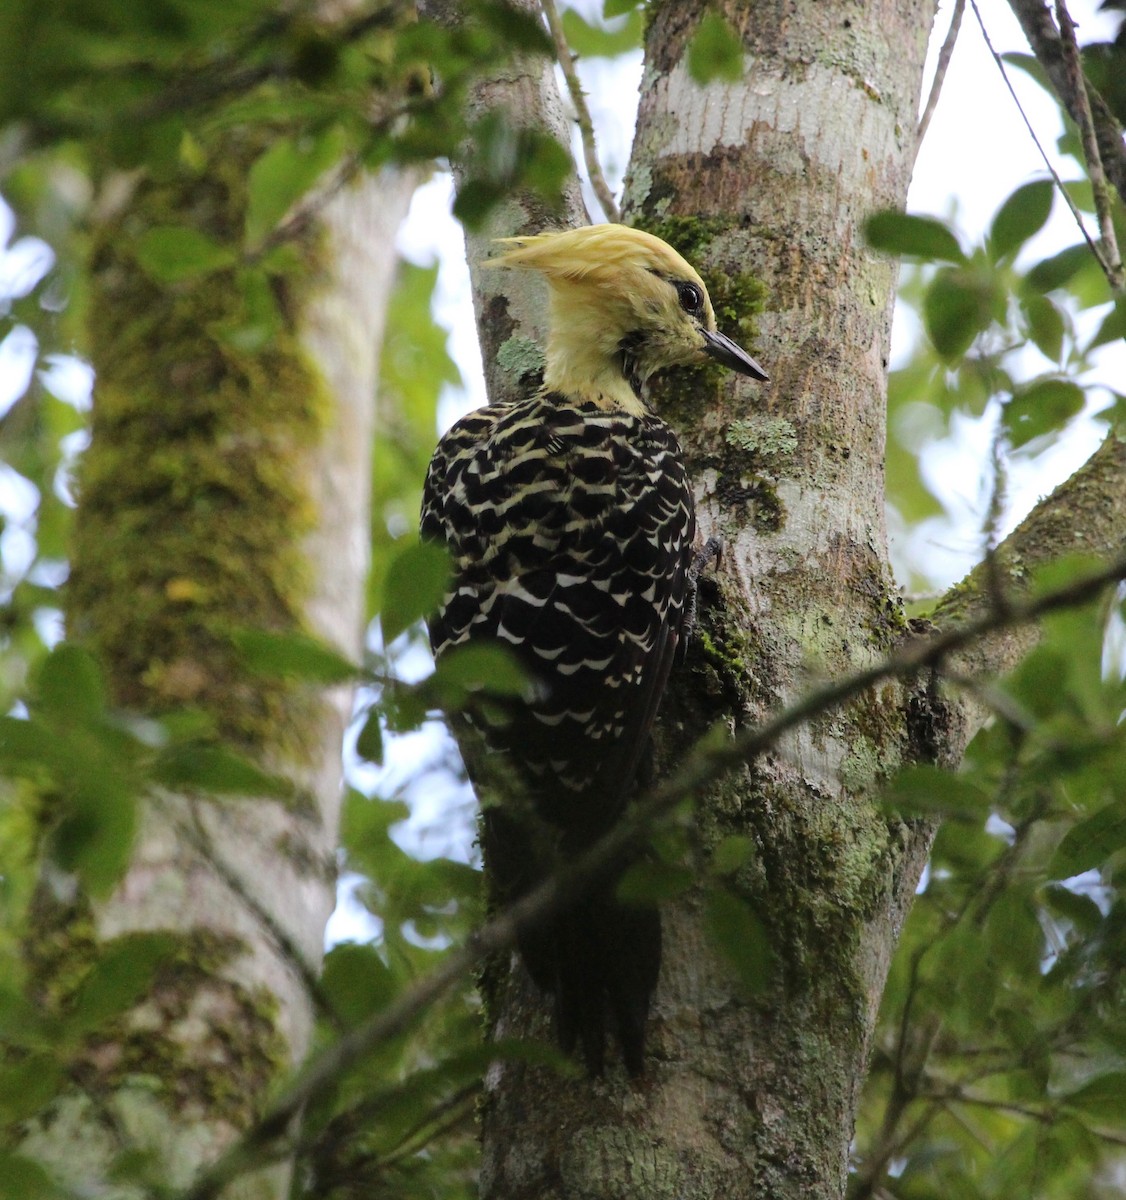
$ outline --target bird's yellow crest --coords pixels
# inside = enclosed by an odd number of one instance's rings
[[[641,412],[640,386],[657,370],[713,357],[733,369],[761,380],[767,376],[753,359],[716,329],[715,315],[703,281],[693,267],[667,243],[651,234],[614,223],[497,241],[504,251],[486,262],[487,266],[533,269],[545,275],[551,292],[551,324],[545,373],[545,387],[571,397],[589,399],[605,407]]]

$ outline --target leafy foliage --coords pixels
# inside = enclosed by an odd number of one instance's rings
[[[890,813],[944,815],[924,886],[907,923],[885,996],[860,1128],[853,1195],[998,1197],[1032,1193],[1045,1198],[1108,1194],[1093,1181],[1120,1168],[1126,1113],[1122,1084],[1126,1046],[1122,943],[1126,794],[1126,690],[1119,663],[1104,671],[1100,620],[1091,611],[1072,611],[1047,620],[1042,642],[1005,683],[985,696],[994,706],[994,722],[976,738],[958,775],[914,767],[894,781],[887,798]],[[884,1174],[894,1161],[894,1181]]]
[[[922,447],[950,436],[963,422],[987,420],[993,424],[998,463],[1032,458],[1046,449],[1078,419],[1101,407],[1106,418],[1116,419],[1119,404],[1107,409],[1105,387],[1095,371],[1098,349],[1119,335],[1120,308],[1088,247],[1083,242],[1044,259],[1029,258],[1027,250],[1050,216],[1054,191],[1048,182],[1036,181],[1019,186],[1000,206],[982,243],[967,250],[956,229],[936,218],[891,212],[875,213],[866,226],[870,244],[882,252],[905,256],[923,265],[905,267],[899,295],[902,306],[917,311],[925,337],[889,379],[888,500],[905,523],[917,523],[942,512],[941,491],[925,474]],[[925,585],[926,567],[913,560],[909,565]],[[1003,480],[994,480],[993,488],[1003,490]]]
[[[930,871],[891,975],[860,1127],[855,1183],[904,1197],[1093,1194],[1126,1134],[1126,1031],[1122,1018],[1123,908],[1118,889],[1126,840],[1121,679],[1101,668],[1100,624],[1087,613],[1056,616],[1041,647],[1004,686],[996,717],[956,776],[921,767],[896,779],[888,796],[889,819],[945,816]],[[96,194],[124,170],[156,179],[201,169],[211,140],[228,129],[254,133],[245,220],[222,235],[181,223],[140,230],[133,251],[150,278],[173,287],[222,273],[243,299],[243,317],[215,333],[233,353],[267,346],[280,328],[279,281],[301,268],[287,239],[325,192],[364,166],[458,160],[466,172],[456,211],[475,223],[516,186],[551,202],[569,162],[555,143],[493,119],[467,122],[463,101],[471,78],[519,49],[546,51],[540,26],[492,0],[473,0],[457,27],[407,19],[405,6],[377,6],[341,26],[265,1],[10,0],[0,7],[0,130],[18,129],[26,150],[3,182],[24,224],[52,241],[56,266],[0,311],[0,333],[34,330],[43,362],[75,344],[85,305],[79,264]],[[23,941],[42,868],[59,888],[104,895],[118,882],[132,846],[142,797],[163,786],[233,805],[249,794],[291,794],[288,784],[227,748],[200,714],[180,711],[155,722],[114,708],[94,661],[59,637],[56,619],[70,517],[69,466],[83,435],[82,407],[55,396],[46,371],[1,419],[0,453],[34,500],[25,531],[35,550],[28,564],[3,562],[0,671],[0,1115],[8,1126],[37,1114],[180,952],[162,933],[134,934],[78,956],[57,994],[46,998]],[[936,218],[877,213],[868,227],[873,247],[915,259],[902,293],[919,310],[927,338],[892,380],[891,496],[909,521],[938,511],[919,468],[919,448],[962,415],[995,411],[1008,453],[1032,455],[1088,405],[1085,371],[1096,348],[1126,333],[1126,306],[1113,303],[1083,243],[1040,261],[1030,250],[1052,207],[1052,190],[1035,180],[1004,201],[979,246]],[[393,678],[446,582],[446,563],[411,537],[441,389],[460,381],[431,310],[438,269],[401,266],[382,354],[369,601],[383,638],[360,664],[303,635],[245,630],[234,638],[245,665],[264,682],[362,683],[354,734],[359,757],[378,762],[393,733],[420,737],[439,711],[519,693],[527,681],[503,649],[452,654],[432,677],[410,685]],[[452,1198],[475,1194],[474,1111],[486,1062],[501,1055],[560,1064],[550,1051],[521,1045],[480,1049],[478,999],[469,984],[359,1061],[309,1107],[297,1151],[296,1195]],[[386,1009],[484,919],[478,873],[470,864],[402,849],[406,784],[387,783],[346,794],[340,859],[372,937],[333,946],[316,989],[319,1046]],[[762,923],[735,884],[756,851],[749,838],[723,838],[700,877],[682,824],[660,831],[652,858],[622,881],[625,895],[659,900],[701,885],[713,940],[751,996],[771,982],[775,963]],[[601,25],[568,10],[563,19],[574,50],[588,56],[618,54],[639,42],[643,10],[632,0],[607,0]],[[736,81],[744,69],[740,36],[718,13],[707,13],[692,36],[689,67],[697,83]],[[0,1198],[65,1196],[40,1165],[0,1149]],[[1087,62],[1119,103],[1120,50],[1103,46]],[[156,1165],[124,1151],[117,1179],[167,1186]],[[1099,314],[1093,333],[1076,317]]]
[[[743,47],[737,33],[719,13],[708,11],[702,18],[689,46],[687,61],[690,75],[697,83],[706,84],[716,80],[731,83],[741,79],[743,72]]]

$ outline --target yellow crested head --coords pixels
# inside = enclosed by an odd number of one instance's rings
[[[546,388],[634,411],[641,410],[640,387],[654,372],[669,366],[694,363],[710,357],[739,372],[764,381],[768,376],[748,354],[717,330],[714,312],[704,283],[692,266],[667,243],[648,233],[615,223],[498,241],[505,251],[487,262],[489,266],[535,269],[546,277],[551,295],[551,323],[545,375]]]

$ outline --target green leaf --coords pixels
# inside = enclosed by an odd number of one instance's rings
[[[711,869],[716,876],[725,876],[733,874],[754,859],[756,854],[756,847],[753,839],[740,835],[727,835],[717,844],[712,854]]]
[[[695,881],[693,874],[685,867],[652,861],[634,863],[626,870],[617,886],[616,897],[625,904],[652,904],[666,901],[686,893]]]
[[[66,1027],[73,1034],[86,1034],[132,1007],[149,988],[158,968],[176,948],[177,942],[171,934],[158,932],[139,932],[119,937],[105,946],[97,961],[86,976],[76,994],[72,1011],[67,1016]]]
[[[607,20],[641,10],[642,6],[640,0],[604,0],[603,9],[603,18]]]
[[[322,641],[302,633],[277,633],[254,629],[236,631],[232,639],[249,669],[257,674],[278,678],[294,678],[327,685],[354,681],[361,675],[360,669],[346,657]]]
[[[969,776],[957,774],[924,764],[907,768],[899,772],[885,790],[883,800],[886,809],[905,815],[927,813],[984,817],[992,794]]]
[[[475,0],[466,9],[499,36],[501,44],[506,52],[525,51],[548,55],[552,53],[553,46],[547,33],[538,17],[538,10],[525,11],[501,0]]]
[[[1090,248],[1084,243],[1078,243],[1036,264],[1028,273],[1026,279],[1029,286],[1040,292],[1046,292],[1066,286],[1092,259]]]
[[[1048,873],[1057,880],[1071,878],[1087,870],[1103,866],[1111,856],[1126,847],[1126,804],[1119,800],[1105,806],[1070,828],[1054,852]]]
[[[385,576],[380,618],[384,641],[387,645],[421,618],[435,612],[444,597],[451,573],[449,557],[444,547],[430,542],[412,541],[405,545],[391,560]]]
[[[378,765],[383,762],[383,745],[381,716],[378,710],[372,709],[368,713],[363,725],[357,737],[355,749],[360,758],[368,762]]]
[[[526,692],[529,680],[526,673],[510,646],[500,641],[471,643],[456,647],[443,654],[436,666],[433,683],[441,697],[462,699],[466,693],[483,692],[493,695],[521,695]]]
[[[52,857],[65,870],[75,872],[93,895],[104,896],[118,883],[129,862],[137,826],[137,799],[111,772],[99,777],[94,775],[95,762],[82,763],[83,772],[74,779],[75,795],[68,797],[65,809],[52,833],[50,842]]]
[[[1041,888],[1041,895],[1046,907],[1057,915],[1066,919],[1082,933],[1089,935],[1099,928],[1103,920],[1103,915],[1098,905],[1091,897],[1059,883],[1051,883]]]
[[[1010,886],[993,904],[988,913],[983,932],[990,959],[993,963],[1005,966],[1015,974],[1024,977],[1035,976],[1040,964],[1044,946],[1043,934],[1036,911],[1026,892]]]
[[[40,667],[37,679],[36,696],[37,708],[56,715],[65,715],[70,722],[77,720],[87,722],[104,712],[106,701],[104,678],[95,660],[89,652],[71,643],[62,642],[52,650]]]
[[[438,269],[401,262],[389,307],[380,363],[380,394],[396,414],[395,437],[372,438],[372,563],[368,580],[367,601],[369,617],[378,612],[389,557],[399,549],[388,532],[388,528],[409,528],[416,524],[423,482],[433,447],[437,401],[444,385],[460,385],[460,375],[447,350],[449,332],[434,320],[432,308]]]
[[[61,757],[58,737],[44,722],[0,715],[0,762],[9,774],[34,779],[38,773],[60,765]]]
[[[1088,351],[1121,339],[1126,338],[1126,300],[1120,298],[1115,301],[1114,306],[1105,318],[1087,348]]]
[[[744,69],[744,49],[740,37],[724,17],[712,10],[704,14],[687,48],[687,63],[689,75],[698,84],[705,85],[715,80],[732,83],[742,80]]]
[[[638,48],[641,44],[643,20],[640,8],[632,7],[628,10],[628,19],[614,28],[589,24],[576,9],[568,8],[562,12],[562,23],[569,48],[575,53],[585,58],[602,57],[614,57]]]
[[[347,138],[342,128],[332,126],[314,136],[286,137],[280,139],[255,161],[248,174],[245,238],[248,248],[256,248],[273,230],[294,205],[343,154]]]
[[[1026,52],[1015,51],[1003,53],[1000,57],[1003,61],[1018,68],[1026,73],[1044,89],[1054,102],[1058,102],[1055,92],[1044,67],[1035,56]]]
[[[246,796],[286,797],[292,793],[292,787],[286,780],[268,773],[227,747],[217,745],[173,746],[161,754],[153,768],[153,777],[170,788]]]
[[[1044,356],[1058,364],[1062,356],[1065,331],[1065,324],[1063,316],[1053,301],[1043,294],[1030,294],[1021,303],[1028,325],[1028,332],[1031,339]]]
[[[1060,1098],[1061,1102],[1068,1107],[1076,1109],[1091,1116],[1121,1122],[1126,1111],[1126,1071],[1115,1071],[1098,1076],[1077,1090]]]
[[[934,942],[934,951],[929,958],[930,970],[928,981],[942,1009],[962,1033],[986,1021],[991,1012],[999,981],[998,974],[987,953],[983,934],[970,923],[964,921]]]
[[[1003,406],[1002,415],[1012,448],[1020,448],[1035,438],[1059,429],[1071,418],[1083,410],[1086,395],[1079,385],[1067,379],[1047,378],[1037,381],[1017,393]]]
[[[1046,224],[1051,212],[1054,190],[1051,181],[1034,181],[1019,187],[1005,200],[996,213],[989,233],[989,248],[994,261],[1013,255]]]
[[[254,268],[241,270],[237,273],[236,284],[243,298],[242,311],[228,320],[213,323],[207,328],[232,348],[247,354],[256,353],[272,342],[280,332],[284,322],[278,305],[273,281],[269,272],[259,263]]]
[[[493,112],[475,123],[471,130],[471,147],[463,155],[471,173],[460,186],[453,207],[454,215],[472,228],[478,227],[494,205],[508,198],[514,190],[529,187],[554,209],[561,203],[563,185],[573,168],[570,152],[549,135],[533,129],[520,129]]]
[[[30,1054],[16,1062],[0,1065],[0,1120],[7,1129],[36,1113],[56,1097],[61,1075],[61,1066],[54,1055],[41,1052]],[[0,1197],[4,1195],[2,1182],[0,1182]],[[0,1151],[0,1165],[5,1163]],[[0,1181],[6,1177],[0,1170]]]
[[[923,308],[924,322],[927,332],[939,355],[948,361],[960,358],[972,344],[975,338],[989,326],[1002,306],[1002,300],[992,279],[981,272],[946,268],[939,271],[926,291]]]
[[[898,256],[907,255],[929,261],[965,262],[965,256],[954,233],[942,222],[936,218],[905,213],[895,210],[886,210],[870,215],[865,224],[865,232],[868,242],[874,249]]]
[[[410,808],[401,800],[384,800],[366,796],[352,788],[347,790],[343,804],[341,841],[352,863],[358,861],[362,868],[375,875],[382,866],[387,849],[393,846],[389,834],[389,827],[410,818]]]
[[[706,923],[710,937],[734,969],[740,982],[750,995],[760,995],[770,983],[774,968],[774,956],[766,930],[757,914],[742,899],[728,891],[717,889],[709,895],[706,913]]]
[[[375,949],[371,945],[346,942],[334,946],[325,957],[321,980],[322,988],[333,1010],[349,1026],[355,1025],[374,1012],[386,1007],[395,996],[396,988],[394,977]]]
[[[231,247],[223,245],[201,231],[186,226],[158,226],[145,231],[137,241],[135,252],[137,259],[143,270],[158,283],[173,283],[208,274],[233,266],[237,260],[236,251]]]
[[[0,1149],[0,1200],[61,1200],[74,1193],[67,1193],[57,1186],[40,1163],[18,1154]],[[6,1087],[9,1082],[5,1073],[0,1073],[0,1088]],[[50,1086],[53,1087],[56,1081],[55,1075],[50,1075]]]

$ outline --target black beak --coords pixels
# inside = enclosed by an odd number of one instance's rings
[[[756,361],[740,347],[722,333],[702,330],[705,341],[705,352],[728,368],[757,380],[768,381],[768,375]]]

